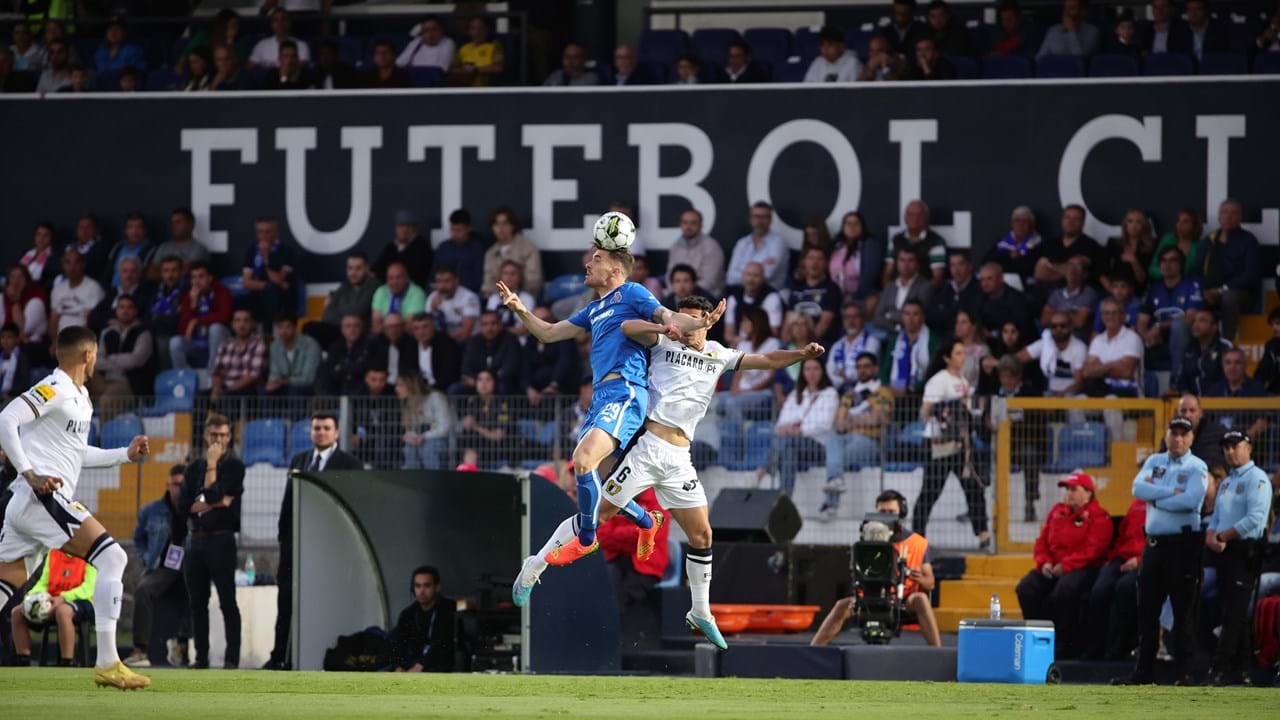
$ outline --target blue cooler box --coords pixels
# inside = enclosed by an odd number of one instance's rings
[[[959,622],[957,678],[960,682],[980,682],[1026,684],[1045,684],[1055,653],[1055,632],[1053,622],[1047,621],[973,619]]]

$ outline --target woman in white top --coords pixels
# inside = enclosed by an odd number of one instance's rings
[[[930,440],[930,457],[924,465],[924,479],[922,491],[914,503],[913,530],[925,535],[929,516],[949,477],[953,473],[959,478],[965,494],[969,518],[980,549],[985,549],[990,543],[983,483],[974,471],[972,434],[977,422],[971,410],[975,387],[962,374],[967,358],[965,342],[957,338],[945,344],[931,367],[941,369],[931,374],[925,386],[919,419],[927,425],[926,435]]]
[[[825,366],[819,359],[810,358],[801,365],[801,381],[787,398],[779,415],[775,429],[778,440],[775,447],[781,489],[789,495],[793,492],[796,472],[824,462],[825,456],[822,441],[833,430],[835,415],[840,402],[839,396],[826,373]]]
[[[452,418],[447,401],[441,392],[426,387],[418,374],[400,375],[394,391],[402,403],[403,453],[403,468],[436,470],[448,467],[445,461],[448,450],[448,438],[452,424]]]
[[[729,394],[723,395],[722,408],[727,421],[741,423],[747,419],[770,419],[772,415],[774,396],[772,388],[776,371],[764,370],[738,370],[733,373]],[[763,354],[782,348],[780,341],[772,335],[768,319],[763,310],[754,305],[742,308],[739,326],[739,339],[733,348],[745,354]],[[736,430],[741,431],[741,425]]]

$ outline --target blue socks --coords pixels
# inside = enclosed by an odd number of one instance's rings
[[[578,523],[579,527],[578,538],[583,547],[589,547],[595,540],[596,522],[597,512],[600,499],[599,474],[595,469],[585,474],[577,475],[577,498],[579,510]]]
[[[653,526],[653,521],[648,512],[632,500],[628,505],[620,510],[620,513],[632,520],[636,525],[642,529],[651,529]]]

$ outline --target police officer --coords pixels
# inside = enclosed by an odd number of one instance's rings
[[[1265,546],[1265,535],[1272,496],[1269,477],[1251,461],[1251,438],[1244,432],[1233,430],[1224,435],[1221,442],[1229,473],[1218,488],[1205,537],[1205,544],[1211,552],[1217,553],[1217,581],[1222,617],[1222,627],[1210,677],[1212,684],[1219,686],[1248,684],[1248,661],[1250,657],[1248,637],[1250,599],[1257,581]]]
[[[1201,525],[1200,511],[1207,487],[1208,469],[1204,461],[1191,454],[1189,450],[1194,438],[1193,424],[1187,418],[1175,417],[1169,424],[1165,439],[1168,451],[1150,455],[1133,482],[1132,494],[1147,503],[1145,526],[1147,539],[1140,566],[1138,624],[1139,646],[1133,675],[1114,679],[1114,685],[1149,684],[1153,682],[1153,667],[1159,642],[1159,617],[1165,597],[1170,600],[1174,614],[1174,648],[1177,685],[1192,684],[1188,670],[1194,646],[1194,612],[1202,574]]]

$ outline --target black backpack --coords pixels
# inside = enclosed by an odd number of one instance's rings
[[[372,626],[360,632],[350,635],[339,636],[335,647],[326,651],[322,668],[326,671],[357,672],[375,672],[389,666],[391,662],[389,637],[382,628]]]

